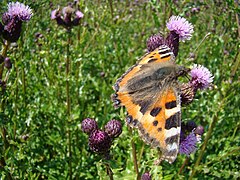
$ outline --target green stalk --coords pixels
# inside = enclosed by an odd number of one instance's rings
[[[1,135],[3,139],[4,147],[4,151],[6,151],[9,147],[9,143],[7,139],[7,131],[5,127],[3,125],[1,128]],[[2,90],[1,110],[0,113],[3,113],[2,120],[4,123],[5,116],[4,118],[5,104],[5,98],[4,96],[5,90]],[[10,45],[10,42],[8,41],[3,46],[3,48],[2,55],[4,59],[7,55],[7,51]],[[5,161],[6,157],[3,156],[4,152],[3,153],[1,159],[0,165],[0,169],[4,169],[5,164],[6,165]],[[2,80],[3,73],[4,69],[4,61],[0,66],[0,79]],[[6,174],[6,176],[8,180],[12,180],[13,179],[11,175],[8,171],[4,170]],[[8,72],[7,74],[6,81],[8,77]]]
[[[106,166],[107,175],[108,175],[110,180],[113,180],[113,173],[111,169],[109,164],[107,163],[105,164]]]
[[[195,164],[193,167],[192,172],[190,176],[189,180],[192,180],[194,176],[197,171],[197,169],[201,161],[206,148],[208,142],[210,138],[214,128],[218,119],[218,117],[216,113],[213,118],[208,131],[203,144],[200,151],[199,155]]]
[[[113,21],[114,17],[113,10],[113,5],[112,0],[108,0],[110,8],[112,19]]]
[[[3,56],[5,58],[7,54],[7,51],[10,45],[10,42],[8,41],[7,40],[6,44],[3,45],[2,57]],[[4,68],[4,63],[2,63],[0,69],[0,79],[2,79],[2,76]]]
[[[189,160],[189,157],[186,157],[183,164],[182,165],[179,170],[178,174],[179,176],[182,172],[184,168],[187,164]]]
[[[9,146],[9,144],[6,136],[7,132],[5,128],[6,127],[1,127],[1,134],[3,139],[4,145],[4,149],[6,150]],[[2,94],[1,97],[2,95],[1,104],[1,113],[3,113],[3,114],[2,118],[3,117],[2,121],[4,122],[5,117],[4,116],[4,112],[5,106],[4,108],[5,103],[4,90],[2,90]],[[7,41],[6,45],[5,43],[4,45],[2,53],[2,56],[5,58],[6,57],[8,48],[9,48],[10,42]],[[4,68],[4,61],[1,65],[0,70],[0,79],[2,79],[3,72]]]
[[[137,176],[137,180],[141,179],[140,178],[139,170],[137,161],[137,157],[136,148],[133,138],[132,139],[131,141],[132,151],[133,160],[134,164],[134,168]],[[131,138],[133,136],[132,129],[130,128],[129,127],[129,131],[131,135]]]
[[[68,32],[67,52],[66,65],[66,92],[67,110],[67,122],[69,126],[71,115],[71,109],[70,92],[69,76],[70,72],[70,53],[71,35],[71,30],[66,31]],[[67,136],[68,134],[68,143],[69,163],[69,179],[72,180],[72,154],[71,133],[71,129],[68,125]]]
[[[139,158],[137,159],[139,159],[138,166],[140,166],[140,164],[144,150],[145,144],[143,143],[139,154]]]

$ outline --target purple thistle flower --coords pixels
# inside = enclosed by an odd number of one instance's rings
[[[122,133],[122,125],[120,121],[116,120],[112,120],[110,121],[105,125],[104,129],[107,134],[112,138],[116,138],[117,137]]]
[[[52,11],[51,14],[51,19],[53,20],[57,18],[59,11],[59,9],[56,9]]]
[[[22,26],[22,22],[25,21],[29,21],[32,16],[32,11],[29,6],[25,6],[24,4],[18,2],[14,3],[12,2],[8,4],[8,11],[3,14],[2,17],[2,21],[4,26],[1,26],[3,37],[4,39],[9,41],[12,42],[16,42],[19,38],[21,34]]]
[[[192,13],[198,13],[200,10],[200,8],[198,7],[193,7],[191,10]]]
[[[200,65],[197,65],[195,64],[190,72],[190,75],[192,79],[190,80],[190,84],[196,89],[203,89],[208,88],[213,81],[213,76],[209,70],[205,67]]]
[[[167,24],[167,28],[171,31],[173,31],[177,34],[179,35],[179,40],[184,42],[186,40],[190,40],[191,37],[193,32],[193,25],[186,20],[186,19],[179,16],[171,16]]]
[[[79,11],[76,11],[75,16],[76,14],[76,17],[80,19],[81,17],[82,19],[84,15],[81,11],[77,10]]]
[[[150,173],[148,172],[145,172],[143,175],[142,173],[141,180],[151,180],[152,179]]]
[[[33,14],[31,9],[30,7],[23,4],[24,3],[14,2],[10,2],[8,5],[8,11],[6,13],[10,18],[17,17],[18,17],[18,19],[22,21],[26,21],[30,20]]]
[[[83,120],[81,124],[82,130],[84,133],[89,134],[95,130],[99,129],[98,128],[97,122],[93,119],[89,118],[87,118]]]
[[[196,151],[197,148],[196,145],[198,141],[197,142],[197,138],[194,132],[192,132],[185,138],[182,137],[184,136],[180,136],[180,144],[179,153],[182,154],[186,154],[188,156],[192,153]],[[181,133],[182,135],[182,132]]]
[[[99,130],[95,130],[90,134],[89,139],[89,146],[92,151],[100,154],[106,154],[109,150],[111,146],[112,141],[111,140],[111,139],[106,132]]]
[[[51,18],[52,20],[56,20],[58,25],[64,26],[66,29],[70,30],[71,28],[71,27],[79,25],[81,17],[82,19],[84,15],[84,14],[78,10],[75,10],[70,4],[62,9],[62,11],[60,11],[60,8],[56,9],[51,12]]]

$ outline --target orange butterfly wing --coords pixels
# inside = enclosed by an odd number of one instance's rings
[[[115,106],[125,106],[128,113],[126,120],[129,126],[138,128],[141,136],[144,141],[154,147],[160,147],[163,154],[162,159],[166,160],[171,163],[176,159],[179,147],[180,127],[180,105],[178,85],[176,76],[178,68],[174,61],[174,56],[170,49],[166,46],[162,46],[150,53],[149,53],[142,57],[138,63],[132,67],[124,74],[119,78],[114,86],[116,92],[113,96],[113,99]]]

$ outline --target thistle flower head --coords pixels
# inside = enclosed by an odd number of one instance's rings
[[[83,18],[84,14],[80,11],[75,9],[70,5],[69,5],[61,9],[63,10],[61,12],[60,8],[56,9],[51,12],[51,18],[52,20],[56,20],[58,25],[64,26],[65,28],[70,29],[71,27],[79,25],[80,19]]]
[[[197,148],[197,138],[194,132],[192,132],[187,136],[185,137],[187,138],[181,138],[182,136],[180,138],[180,144],[179,153],[182,154],[186,154],[188,157],[191,153],[195,152],[195,151]]]
[[[2,30],[3,38],[11,42],[16,42],[19,38],[21,34],[22,26],[22,22],[25,21],[29,21],[32,16],[32,11],[29,6],[25,6],[24,4],[17,2],[10,2],[8,5],[8,11],[3,14],[2,17],[2,21],[4,26],[2,26]]]
[[[75,14],[77,18],[80,18],[78,19],[83,18],[84,14],[80,11],[78,9]]]
[[[84,133],[89,134],[93,131],[98,129],[98,127],[97,123],[94,119],[88,118],[87,118],[83,120],[81,124],[82,130]]]
[[[167,23],[167,27],[170,31],[174,31],[175,33],[179,35],[179,40],[184,42],[186,40],[190,40],[191,37],[193,32],[193,25],[186,20],[185,18],[178,16],[171,16],[168,22]]]
[[[181,87],[181,95],[180,93],[181,99],[181,103],[182,105],[186,105],[190,104],[193,100],[196,92],[194,87],[191,84],[187,83],[182,83],[180,89]]]
[[[142,173],[141,180],[151,180],[152,179],[150,173],[148,172],[145,172],[143,175]]]
[[[203,135],[204,131],[204,127],[200,125],[198,126],[197,126],[194,132],[196,133],[194,134]]]
[[[92,151],[100,154],[106,154],[109,150],[111,146],[111,139],[106,132],[99,130],[95,130],[90,134],[89,139],[89,146]]]
[[[205,67],[200,65],[194,65],[191,71],[190,70],[190,75],[192,79],[190,80],[190,84],[196,89],[203,89],[208,88],[213,81],[213,76],[209,70]]]
[[[59,9],[56,9],[52,11],[51,14],[51,18],[52,20],[56,19],[59,13]]]
[[[182,122],[181,125],[180,141],[180,145],[179,152],[180,154],[184,154],[188,156],[196,151],[197,147],[197,143],[200,143],[201,141],[201,135],[203,134],[204,130],[202,126],[197,126],[195,122],[193,121],[189,121],[186,123]]]
[[[155,49],[164,44],[165,40],[162,35],[158,34],[154,34],[156,35],[152,35],[147,41],[147,48],[149,52],[151,52],[155,50]]]
[[[23,21],[27,21],[31,19],[32,15],[33,15],[32,10],[29,6],[24,5],[23,3],[15,2],[10,2],[8,5],[8,10],[5,15],[9,16],[9,18],[17,17],[19,20]]]
[[[112,120],[108,122],[105,126],[104,130],[111,138],[115,138],[119,136],[122,132],[122,127],[121,122],[120,122],[117,120]]]

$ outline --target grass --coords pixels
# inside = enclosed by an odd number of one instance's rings
[[[239,117],[239,72],[238,68],[240,59],[239,5],[232,0],[224,1],[186,1],[175,3],[171,1],[103,1],[80,1],[79,7],[84,14],[81,25],[73,28],[70,37],[72,42],[68,42],[68,34],[64,28],[58,26],[56,22],[50,19],[51,10],[55,9],[59,5],[63,7],[68,2],[44,1],[23,1],[34,10],[34,16],[24,27],[21,37],[16,44],[12,44],[7,52],[13,64],[8,80],[6,93],[0,96],[5,105],[0,114],[2,134],[0,138],[0,179],[107,179],[106,164],[111,167],[114,179],[136,179],[131,142],[135,144],[139,175],[149,170],[153,179],[238,179],[240,166],[238,159],[240,154]],[[112,159],[108,162],[90,151],[88,147],[88,138],[79,127],[83,119],[89,117],[95,118],[101,128],[111,119],[119,119],[124,125],[125,109],[114,109],[110,96],[113,92],[112,87],[116,80],[146,52],[146,39],[159,31],[167,35],[166,22],[172,14],[186,17],[194,26],[194,33],[191,40],[180,44],[180,48],[177,63],[186,66],[201,64],[208,68],[214,76],[213,88],[204,91],[198,92],[193,103],[182,109],[182,121],[192,120],[204,126],[205,132],[197,152],[191,155],[187,161],[185,156],[179,155],[176,161],[170,165],[166,162],[158,166],[154,165],[154,161],[158,158],[158,152],[142,142],[139,137],[137,131],[129,132],[127,126],[123,125],[123,133],[115,140],[111,150]],[[70,69],[66,76],[66,61],[69,57]],[[1,7],[5,7],[8,1],[0,1]],[[198,12],[190,12],[195,7],[201,8]],[[178,173],[184,161],[186,164],[180,173]],[[37,38],[35,33],[41,33],[43,37]]]

